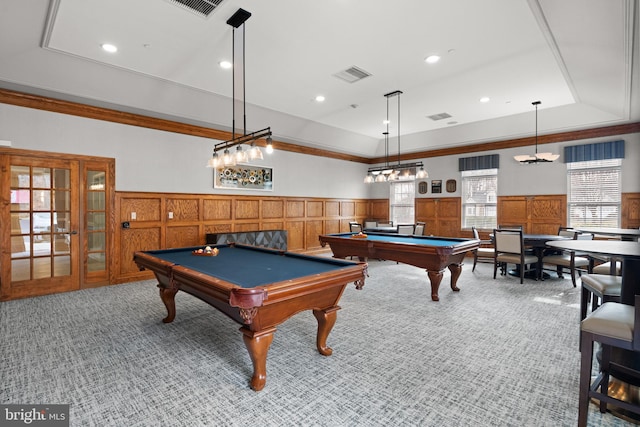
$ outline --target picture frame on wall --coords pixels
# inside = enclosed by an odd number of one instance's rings
[[[442,191],[442,180],[432,180],[431,185],[433,194],[441,193]]]
[[[273,191],[273,168],[269,167],[238,164],[234,166],[223,166],[214,169],[214,188],[227,189],[258,190],[259,191]]]

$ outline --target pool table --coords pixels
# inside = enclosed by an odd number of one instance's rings
[[[267,354],[277,326],[298,312],[311,309],[318,322],[316,344],[318,351],[325,356],[331,355],[332,349],[326,345],[327,338],[337,319],[338,302],[349,282],[354,282],[358,290],[363,287],[367,264],[355,262],[310,256],[238,244],[211,245],[219,251],[217,256],[194,255],[193,251],[204,247],[196,247],[135,252],[134,261],[141,270],[146,269],[154,273],[158,281],[161,301],[165,304],[168,314],[162,321],[168,323],[173,321],[176,315],[175,296],[178,291],[186,292],[208,303],[241,325],[243,340],[253,364],[253,373],[249,386],[257,391],[262,390],[266,382],[266,364]]]
[[[361,260],[372,258],[397,261],[426,269],[431,285],[431,297],[434,302],[439,300],[438,293],[444,270],[447,266],[451,273],[451,290],[460,291],[456,284],[462,269],[462,262],[467,252],[477,249],[480,244],[479,240],[471,239],[425,236],[415,236],[381,233],[366,233],[366,238],[354,237],[355,233],[319,235],[320,243],[324,248],[328,243],[336,258],[345,258],[351,256],[357,256]]]

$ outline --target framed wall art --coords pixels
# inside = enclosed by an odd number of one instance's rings
[[[432,192],[433,194],[437,194],[442,192],[442,180],[432,180],[431,182]]]
[[[273,169],[268,167],[261,166],[241,165],[225,166],[214,169],[214,188],[255,190],[268,191],[273,191]]]

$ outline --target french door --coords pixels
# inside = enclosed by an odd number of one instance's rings
[[[2,250],[0,257],[0,300],[21,298],[75,290],[85,287],[108,283],[108,242],[109,228],[106,220],[109,210],[109,168],[104,162],[35,156],[10,155],[2,157],[2,205],[0,209],[0,223]]]

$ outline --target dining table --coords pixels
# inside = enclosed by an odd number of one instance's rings
[[[638,241],[640,238],[640,229],[624,228],[614,228],[592,227],[574,227],[574,229],[583,233],[590,233],[595,235],[593,236],[599,236],[597,235],[612,237],[618,237],[624,241]]]
[[[621,302],[630,305],[634,305],[635,295],[640,293],[640,242],[631,241],[609,240],[568,240],[564,241],[548,241],[546,246],[566,250],[584,252],[595,255],[601,255],[614,257],[622,260],[622,275]]]
[[[636,294],[640,294],[640,242],[634,241],[606,240],[569,240],[547,242],[548,246],[560,249],[584,252],[595,255],[615,257],[622,260],[622,268],[621,303],[634,306]],[[640,353],[633,351],[617,348],[611,348],[611,365],[608,391],[609,395],[616,394],[621,400],[629,402],[636,401],[637,397],[637,392],[640,387],[640,378],[628,374],[629,369],[636,371],[640,370]],[[618,408],[614,407],[610,411],[615,415],[624,418],[629,418],[638,421],[638,416]]]

